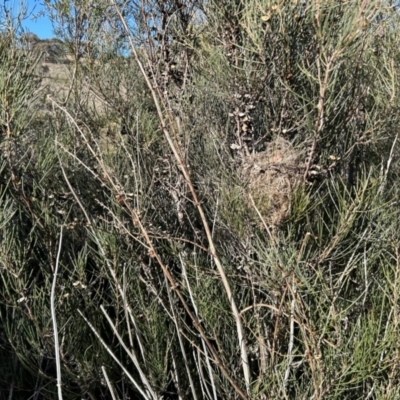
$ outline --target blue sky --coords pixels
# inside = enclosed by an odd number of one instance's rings
[[[23,20],[23,28],[35,34],[42,39],[50,38],[54,37],[52,29],[52,25],[49,19],[45,16],[34,18],[40,13],[45,11],[42,0],[28,0],[23,3],[27,7],[28,13],[27,19]],[[17,11],[19,6],[17,1],[15,1],[14,6],[15,13]]]

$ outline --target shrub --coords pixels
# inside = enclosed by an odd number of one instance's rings
[[[233,1],[170,1],[97,4],[92,10],[82,3],[47,4],[63,40],[71,46],[74,61],[66,66],[71,72],[68,88],[46,106],[37,94],[40,82],[34,79],[37,60],[12,36],[1,42],[0,93],[2,126],[0,196],[1,280],[0,299],[2,360],[0,386],[8,397],[55,398],[59,378],[64,398],[222,398],[287,399],[398,398],[398,308],[398,152],[397,148],[399,40],[396,31],[399,10],[383,1]]]

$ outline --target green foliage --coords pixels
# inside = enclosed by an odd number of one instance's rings
[[[398,9],[384,1],[274,1],[270,0],[185,2],[171,0],[118,3],[47,2],[62,41],[52,40],[57,54],[69,46],[75,62],[63,66],[71,72],[66,91],[57,98],[42,100],[37,40],[33,35],[1,35],[0,48],[0,387],[6,398],[57,398],[55,353],[60,355],[63,398],[108,399],[113,391],[118,398],[251,399],[397,399],[399,383],[399,314],[400,278],[398,185],[399,67]],[[61,345],[55,346],[50,299],[51,284],[56,277],[55,315]],[[54,276],[61,225],[63,233],[58,276]],[[269,214],[284,204],[283,216],[272,223]],[[237,307],[245,338],[242,344],[233,304]],[[221,263],[233,296],[228,291],[217,262]],[[247,379],[243,351],[248,355],[249,385]],[[286,144],[275,151],[276,143]]]

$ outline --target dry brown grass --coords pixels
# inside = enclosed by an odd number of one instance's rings
[[[50,62],[42,61],[38,66],[38,70],[37,74],[42,78],[41,89],[45,95],[44,101],[46,106],[51,105],[50,97],[58,102],[63,103],[71,96],[70,92],[77,88],[77,84],[79,85],[79,91],[80,99],[87,103],[92,111],[100,112],[104,112],[105,108],[105,102],[99,97],[86,81],[77,83],[76,76],[74,79],[75,62],[70,57],[65,60],[60,60],[60,62]]]
[[[297,149],[288,141],[278,136],[275,140],[270,143],[266,150],[247,157],[243,161],[241,174],[246,183],[245,188],[245,195],[253,197],[256,206],[267,224],[273,228],[279,226],[289,214],[294,190],[301,180],[305,167],[301,160],[301,152]]]

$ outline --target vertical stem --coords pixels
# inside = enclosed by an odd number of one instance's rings
[[[62,244],[63,227],[61,225],[59,244],[58,252],[55,266],[54,275],[51,292],[50,307],[51,305],[51,314],[53,325],[54,336],[55,352],[57,379],[58,399],[63,400],[61,386],[62,385],[61,378],[61,372],[60,361],[59,348],[58,331],[56,319],[55,306],[55,297],[56,281],[58,272],[59,264],[59,260],[61,252]]]

